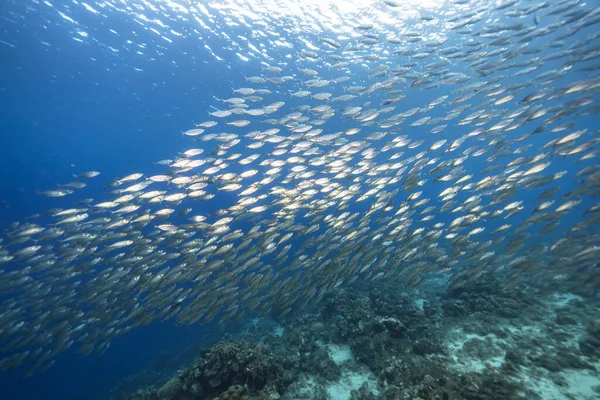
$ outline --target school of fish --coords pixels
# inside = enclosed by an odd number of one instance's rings
[[[157,320],[172,320],[181,325],[238,319],[252,313],[285,315],[320,300],[328,290],[362,280],[386,280],[417,287],[431,279],[443,279],[453,286],[484,276],[493,276],[511,286],[527,280],[558,287],[600,289],[600,203],[599,128],[582,128],[580,121],[598,118],[600,102],[600,9],[576,0],[550,1],[504,0],[495,3],[458,0],[446,5],[454,12],[418,14],[414,24],[444,26],[435,37],[407,28],[388,29],[375,23],[350,21],[352,36],[320,34],[318,39],[309,36],[295,58],[262,63],[262,74],[246,77],[246,86],[234,87],[232,96],[181,133],[189,138],[190,148],[144,172],[132,172],[109,183],[105,198],[64,202],[102,178],[101,171],[82,172],[73,182],[40,192],[56,208],[7,227],[0,244],[0,371],[25,366],[29,375],[51,368],[57,355],[74,346],[83,355],[106,352],[113,338]],[[376,5],[392,19],[399,2],[384,0]]]

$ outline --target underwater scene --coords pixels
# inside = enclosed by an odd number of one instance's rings
[[[0,3],[0,305],[0,382],[2,399],[95,400],[586,400],[600,399],[600,1],[591,0],[5,0]]]

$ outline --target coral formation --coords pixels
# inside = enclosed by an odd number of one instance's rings
[[[142,393],[138,393],[130,399],[151,400],[156,399],[167,400],[205,398],[212,398],[220,400],[233,400],[242,399],[246,391],[257,392],[270,385],[276,385],[279,380],[279,375],[283,373],[282,361],[272,354],[266,346],[260,344],[256,345],[243,340],[221,341],[209,349],[203,350],[198,361],[186,369],[178,372],[176,376],[159,388],[151,388]]]
[[[534,301],[520,288],[501,288],[496,282],[485,279],[445,289],[429,287],[426,294],[406,287],[403,291],[391,286],[362,284],[351,290],[335,290],[326,294],[320,308],[308,313],[282,317],[275,321],[261,320],[240,330],[239,334],[200,352],[199,358],[162,385],[132,392],[120,397],[130,400],[164,400],[187,399],[232,400],[302,399],[321,400],[390,400],[395,399],[460,400],[555,399],[566,393],[576,393],[568,382],[573,373],[588,374],[590,383],[586,393],[597,393],[600,380],[592,378],[600,364],[600,321],[598,313],[599,298],[590,298],[585,302],[573,295],[549,296]],[[550,386],[555,388],[550,396],[548,391]]]

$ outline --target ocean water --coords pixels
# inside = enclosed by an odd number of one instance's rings
[[[538,398],[600,398],[593,375],[600,364],[598,350],[582,351],[580,342],[589,336],[600,342],[594,323],[600,316],[598,305],[600,237],[599,176],[600,16],[597,2],[569,1],[324,1],[197,1],[143,0],[70,1],[4,0],[0,6],[0,175],[0,226],[3,230],[2,254],[13,257],[1,263],[0,360],[28,351],[32,358],[0,372],[3,399],[105,399],[154,384],[159,386],[221,339],[278,337],[293,341],[290,331],[305,329],[298,319],[307,313],[333,333],[310,335],[343,371],[324,384],[303,368],[295,381],[278,386],[283,397],[349,399],[352,391],[369,381],[375,397],[395,384],[379,367],[360,360],[359,344],[332,327],[347,316],[330,303],[351,304],[380,290],[387,299],[406,292],[416,304],[427,302],[439,305],[446,359],[461,359],[465,342],[485,335],[466,331],[464,323],[495,324],[483,312],[518,323],[539,321],[545,311],[570,307],[576,323],[552,325],[554,334],[564,328],[563,350],[587,365],[583,368],[557,367],[567,388],[587,388],[580,392],[560,391],[560,385],[541,373],[520,371]],[[171,206],[175,214],[140,227],[92,229],[83,222],[61,224],[47,209],[87,208],[89,217],[121,218],[115,207],[102,213],[92,206],[122,196],[109,192],[159,174],[205,177],[215,198],[151,204],[134,199],[121,204],[142,204],[128,219]],[[467,286],[491,277],[500,288],[529,294],[533,304],[523,304],[523,314],[499,315],[496,308],[466,312],[454,322],[445,304],[461,281]],[[232,215],[230,231],[241,230],[231,249],[205,261],[225,260],[201,285],[196,283],[189,266],[204,246],[228,244],[208,227],[188,226],[191,215],[208,216],[208,224]],[[147,260],[162,251],[183,253],[180,243],[168,242],[177,228],[204,240],[170,284],[148,284],[161,268],[148,269]],[[248,246],[263,263],[264,287],[243,280],[255,273],[250,267],[235,273],[237,249],[254,228],[263,233]],[[200,295],[223,300],[215,316],[201,323],[178,324],[176,316]],[[158,249],[133,265],[111,257],[131,251],[130,245],[103,255],[103,247],[128,238],[151,241]],[[62,242],[68,235],[46,241],[22,232],[27,226],[64,227],[72,235],[90,231],[94,238]],[[206,164],[189,171],[157,164],[158,160],[175,160],[192,147],[202,149]],[[99,289],[121,267],[128,272],[110,284],[110,313],[97,312],[108,303],[83,300],[87,292]],[[235,114],[222,118],[208,113],[231,108],[224,100],[243,97],[248,109],[262,110],[264,115]],[[53,367],[24,378],[34,361],[33,351],[52,352]],[[225,173],[240,174],[252,169],[259,171],[235,190],[223,190]],[[40,244],[53,246],[32,251],[56,262],[39,270],[33,255],[14,256],[19,249]],[[46,197],[43,192],[75,180],[87,185],[64,197]],[[156,314],[174,310],[135,327],[124,316],[136,308]],[[154,307],[144,302],[148,293],[164,293],[172,284],[181,294]],[[190,194],[189,185],[155,183],[132,194],[154,190]],[[80,343],[111,343],[106,352],[79,355]],[[256,103],[232,89],[269,89]],[[182,134],[209,119],[219,123],[196,136]],[[476,356],[452,370],[481,373]],[[506,321],[503,349],[518,342],[512,325]],[[239,212],[230,208],[243,197],[265,195]],[[251,133],[273,128],[281,140],[269,142]],[[135,172],[144,176],[111,188],[111,183]],[[386,325],[389,353],[397,350],[392,328]],[[236,139],[201,140],[212,134],[238,134]],[[58,337],[67,332],[68,347],[57,352]],[[356,185],[346,200],[330,195]],[[99,177],[73,179],[84,171],[100,171]],[[421,117],[440,118],[435,124],[414,124]],[[65,262],[67,251],[79,246],[81,254]],[[378,318],[401,318],[372,307]],[[248,166],[237,161],[253,154],[260,156]],[[488,367],[500,372],[506,356],[501,353],[498,363]],[[293,166],[304,166],[315,174],[303,176]],[[547,199],[555,202],[545,210],[533,210]],[[328,80],[322,88],[311,86],[310,79]],[[469,398],[444,387],[451,399]],[[94,257],[104,257],[97,268],[86,265]],[[276,171],[266,160],[286,160]],[[558,191],[539,201],[540,193],[555,187]],[[226,125],[235,120],[250,120],[247,126]],[[124,283],[139,274],[144,284]],[[457,189],[455,196],[440,195],[451,186]],[[291,96],[302,89],[312,92],[308,97]],[[331,93],[326,101],[311,96],[322,92]],[[491,289],[485,296],[511,297]],[[256,193],[240,195],[253,182]],[[55,323],[67,326],[59,335],[53,328]],[[518,340],[536,336],[525,329]],[[346,101],[331,99],[350,94],[356,97]],[[210,165],[222,166],[216,173],[206,172]],[[58,315],[62,306],[69,308],[68,317]],[[273,79],[253,84],[250,77]],[[232,309],[236,318],[220,320]],[[123,237],[100,240],[119,231]],[[537,339],[550,335],[543,326]],[[423,390],[412,397],[431,398]],[[174,269],[180,259],[163,264]],[[207,393],[189,398],[216,398]],[[315,140],[334,133],[334,140]],[[297,143],[309,143],[313,154]],[[572,200],[572,208],[556,209]],[[235,294],[219,292],[235,286]],[[123,332],[104,331],[118,325]],[[402,338],[413,342],[417,332]],[[265,204],[266,211],[248,210]],[[523,101],[533,92],[539,99]],[[248,144],[266,142],[253,150]],[[275,258],[284,249],[288,257]],[[37,295],[45,287],[51,294]],[[65,293],[65,304],[56,304]]]

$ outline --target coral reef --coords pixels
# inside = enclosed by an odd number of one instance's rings
[[[350,290],[334,290],[325,295],[320,308],[301,314],[294,314],[275,320],[256,320],[236,334],[201,351],[197,359],[162,385],[134,391],[120,398],[131,400],[173,400],[177,399],[252,400],[285,399],[338,400],[462,400],[557,399],[582,394],[570,382],[574,373],[588,377],[585,395],[598,394],[600,379],[594,378],[600,363],[600,300],[565,294],[540,296],[534,302],[522,288],[502,288],[493,280],[484,279],[454,286],[445,291],[430,288],[425,293],[409,288],[398,288],[380,284],[360,284]]]
[[[155,399],[168,400],[204,398],[215,398],[219,400],[234,399],[241,399],[247,391],[252,392],[257,392],[270,385],[276,385],[284,369],[282,361],[272,354],[266,346],[253,344],[243,340],[221,341],[211,348],[203,350],[198,361],[186,369],[178,372],[179,373],[160,388],[152,388],[128,397],[130,399],[151,400]]]
[[[464,317],[472,314],[476,312],[485,312],[506,318],[517,318],[524,308],[534,304],[535,300],[532,296],[527,296],[525,292],[515,289],[508,289],[502,288],[496,280],[490,278],[486,278],[451,287],[445,294],[442,306],[443,311],[446,316],[455,317]]]
[[[583,354],[591,358],[600,359],[600,319],[594,319],[589,322],[586,330],[586,334],[579,342],[579,348]]]

